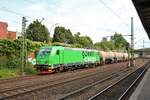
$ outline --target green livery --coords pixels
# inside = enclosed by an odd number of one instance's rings
[[[87,49],[75,48],[71,48],[59,46],[44,46],[46,47],[42,47],[39,52],[37,56],[36,57],[36,69],[41,71],[43,70],[47,70],[52,69],[50,70],[61,69],[66,69],[76,67],[88,65],[95,64],[99,64],[100,62],[100,56],[98,51],[97,50]]]

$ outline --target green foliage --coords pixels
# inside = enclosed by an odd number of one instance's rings
[[[100,41],[102,42],[98,42],[94,44],[94,47],[99,50],[109,51],[110,50],[114,50],[113,44],[112,41]]]
[[[0,56],[5,56],[6,54],[7,56],[12,56],[13,53],[15,53],[15,49],[14,48],[17,48],[16,43],[12,42],[12,40],[0,40]],[[13,48],[13,47],[15,47]]]
[[[54,34],[52,42],[59,42],[64,43],[73,44],[74,42],[74,38],[71,31],[69,30],[71,29],[66,29],[63,27],[56,27],[54,31]]]
[[[80,34],[81,36],[80,32],[76,32],[78,33],[74,34],[75,42],[76,44],[80,44]]]
[[[50,40],[50,34],[48,30],[45,25],[42,25],[41,22],[40,23],[37,19],[36,21],[32,21],[34,22],[32,23],[27,27],[26,34],[27,38],[33,41],[34,41],[49,42]]]
[[[116,34],[110,38],[112,39],[108,41],[107,40],[106,38],[102,38],[104,39],[100,42],[95,43],[94,46],[96,49],[108,51],[111,50],[129,50],[129,44],[121,34],[114,33]]]
[[[130,44],[127,42],[125,46],[126,50],[129,51],[130,49]]]
[[[0,68],[18,68],[20,65],[20,61],[21,61],[20,57],[20,53],[21,51],[20,50],[21,46],[20,46],[18,41],[16,40],[17,41],[9,40],[0,40]]]
[[[79,32],[75,34],[75,36],[74,34],[75,44],[79,44],[78,47],[80,44],[81,47],[86,48],[93,48],[93,42],[89,36],[80,36],[80,33]]]
[[[9,61],[7,58],[7,56],[0,56],[0,69],[5,68],[4,66],[7,66],[7,63],[5,63]]]
[[[27,64],[27,65],[25,69],[26,74],[36,74],[39,73],[35,70],[33,68],[32,64],[28,63]]]
[[[71,47],[76,47],[89,48],[93,48],[93,42],[90,37],[86,36],[80,36],[80,33],[79,32],[75,34],[73,35],[75,36],[73,36],[71,31],[68,29],[63,28],[65,27],[56,27],[54,32],[53,41],[51,42],[55,43],[58,42],[66,44],[72,44]]]
[[[119,34],[115,33],[115,35],[114,35],[112,40],[114,41],[115,47],[115,48],[119,49],[123,48],[121,49],[126,49],[127,42],[123,36],[121,35],[123,34]]]
[[[14,73],[13,70],[17,70],[20,71],[21,69],[22,52],[22,48],[23,42],[22,38],[14,40],[0,40],[0,71],[4,70],[5,71],[9,73],[10,75],[12,71],[12,75]],[[30,40],[26,39],[26,45],[24,45],[28,47],[26,47],[27,53],[28,54],[29,54],[33,51],[38,52],[38,50],[39,50],[41,46],[45,46],[50,44],[46,44],[42,42],[33,42]],[[36,72],[32,69],[31,65],[30,68],[27,64],[26,68],[27,74],[30,73],[34,73]],[[1,71],[2,75],[3,77],[3,74]],[[19,74],[17,73],[19,72],[15,73],[15,74]],[[11,71],[8,71],[9,70]]]

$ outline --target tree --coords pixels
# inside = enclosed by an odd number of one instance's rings
[[[65,27],[59,27],[59,26],[55,28],[52,42],[59,42],[63,43],[74,44],[74,38],[71,31],[69,30],[71,29],[65,29]]]
[[[99,50],[109,51],[110,50],[114,50],[114,47],[112,41],[107,41],[103,40],[100,42],[98,42],[94,44],[94,47]]]
[[[115,33],[115,34],[112,39],[111,37],[111,40],[115,42],[114,43],[115,48],[120,49],[124,49],[125,51],[126,47],[127,43],[128,43],[124,37],[123,38],[122,34],[119,34]]]
[[[90,37],[86,36],[82,36],[80,37],[81,39],[80,43],[83,47],[88,48],[93,48],[93,43]]]
[[[42,24],[41,25],[41,21],[40,23],[37,19],[36,21],[32,21],[34,22],[32,23],[28,26],[26,30],[26,34],[27,38],[33,41],[34,41],[49,42],[50,36],[50,34],[46,26]]]
[[[115,33],[115,35],[113,36],[111,36],[111,40],[107,41],[106,37],[105,39],[104,37],[101,42],[98,42],[94,44],[94,46],[96,49],[103,50],[107,50],[105,51],[110,50],[128,50],[129,48],[129,44],[122,35],[122,34]]]
[[[81,39],[80,38],[80,34],[82,33],[78,32],[75,34],[74,35],[74,39],[76,44],[80,44]]]
[[[69,30],[71,29],[65,29],[65,27],[56,27],[54,31],[53,41],[51,42],[59,42],[63,43],[74,44],[75,47],[91,48],[93,48],[93,42],[89,36],[80,36],[80,32],[78,32],[73,36],[71,31]]]
[[[126,46],[126,50],[129,51],[130,47],[130,45],[127,41]]]
[[[82,45],[82,47],[87,48],[93,48],[93,43],[92,39],[88,36],[80,36],[80,32],[76,32],[78,33],[74,34],[75,43],[78,44]]]

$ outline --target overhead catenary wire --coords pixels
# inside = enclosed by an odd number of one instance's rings
[[[30,4],[33,4],[36,3],[30,0],[22,0]]]
[[[0,10],[6,12],[12,13],[16,15],[23,16],[25,16],[23,14],[19,13],[16,12],[9,9],[5,7],[0,7]]]
[[[30,16],[20,13],[17,12],[9,9],[9,8],[3,6],[1,7],[0,8],[1,11],[10,13],[18,16],[23,17],[24,16],[28,18],[28,21],[30,19],[31,20],[35,20],[36,18]]]
[[[24,14],[16,12],[5,7],[0,7],[0,10],[6,12],[14,14],[20,16],[25,16],[29,18],[33,19],[33,17],[24,15]]]
[[[22,13],[14,11],[13,10],[8,8],[4,6],[1,6],[0,9],[1,11],[11,13],[15,15],[23,17],[23,16],[27,18],[28,18],[29,21],[29,19],[33,21],[34,20],[38,19],[40,18],[36,18]],[[36,2],[29,0],[22,0],[31,4],[35,4]],[[48,11],[47,8],[46,10]],[[46,19],[45,17],[44,19]]]
[[[128,27],[130,27],[130,25],[124,22],[120,16],[112,9],[102,0],[99,0],[99,2],[103,5],[114,15],[119,19],[122,23],[123,24]]]
[[[0,11],[1,11],[13,14],[18,16],[23,17],[23,16],[27,18],[28,22],[31,21],[38,19],[39,18],[36,18],[23,14],[12,10],[4,6],[2,6],[0,7]],[[18,22],[16,21],[12,22],[16,24]],[[45,19],[45,18],[44,17],[44,19]]]

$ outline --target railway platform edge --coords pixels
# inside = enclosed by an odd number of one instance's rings
[[[141,81],[138,86],[135,90],[131,96],[129,100],[150,100],[150,67]]]

